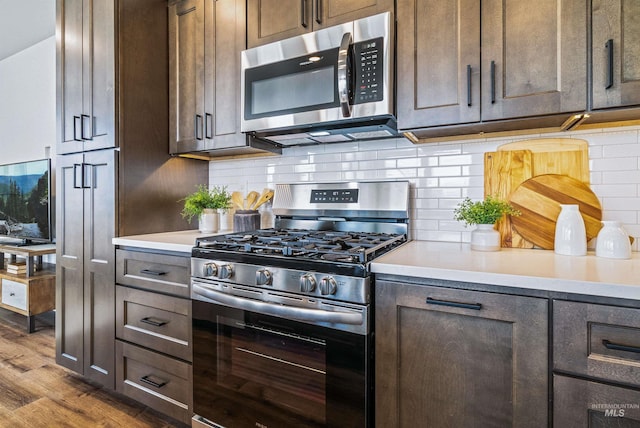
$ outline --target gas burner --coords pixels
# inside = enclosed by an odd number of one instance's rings
[[[406,240],[406,234],[391,234],[376,232],[355,232],[291,229],[275,229],[271,228],[239,233],[199,238],[196,244],[202,253],[210,250],[237,253],[245,253],[269,255],[276,255],[285,257],[346,263],[367,263],[374,257]]]

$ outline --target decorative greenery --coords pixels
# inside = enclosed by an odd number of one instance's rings
[[[184,205],[181,215],[190,223],[193,217],[199,217],[205,209],[221,209],[226,210],[231,207],[231,194],[227,190],[226,186],[215,186],[211,189],[204,185],[197,186],[197,191],[189,195],[183,199]]]
[[[506,201],[488,195],[484,201],[480,201],[474,202],[468,197],[463,200],[454,211],[454,219],[465,222],[465,226],[479,224],[494,224],[505,214],[513,216],[517,216],[521,215],[520,211],[516,210]]]

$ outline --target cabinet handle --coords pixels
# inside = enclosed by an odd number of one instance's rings
[[[496,99],[496,68],[495,61],[491,61],[490,71],[491,87],[491,103],[495,105]]]
[[[477,310],[482,310],[482,305],[478,303],[473,304],[441,300],[434,299],[429,297],[426,298],[426,303],[435,305],[452,307],[468,309]]]
[[[84,164],[74,164],[73,167],[73,188],[77,189],[81,189],[83,188],[84,178],[84,174],[80,174],[80,184],[78,187],[78,167],[81,167],[80,171],[82,172],[83,171],[82,166]]]
[[[84,140],[92,140],[92,136],[91,117],[88,115],[82,114],[81,117],[81,139]],[[90,133],[88,137],[85,137],[85,123],[85,119],[89,119],[89,124],[86,128],[89,129]]]
[[[307,18],[306,1],[308,0],[301,0],[301,23],[302,27],[306,28],[308,27]]]
[[[196,114],[195,119],[195,137],[198,141],[203,139],[203,119],[202,115]]]
[[[316,23],[321,24],[322,24],[322,17],[323,7],[322,0],[316,0],[315,7],[315,13],[316,17],[315,18]]]
[[[169,323],[167,321],[152,317],[145,317],[140,320],[140,322],[159,327],[163,326]]]
[[[640,353],[640,347],[618,344],[613,343],[608,340],[604,339],[605,340],[602,340],[603,345],[608,349],[615,350],[625,351],[627,352]]]
[[[82,120],[80,116],[73,116],[73,140],[76,141],[82,141],[82,138],[78,138],[77,135],[77,131],[78,129],[77,122]],[[80,122],[80,127],[82,126]]]
[[[169,272],[163,271],[158,271],[147,269],[143,269],[139,272],[142,274],[145,274],[157,276],[161,276],[166,274]]]
[[[467,65],[467,103],[468,107],[472,107],[472,84],[471,79],[472,73],[472,69],[471,65]]]
[[[16,293],[12,292],[9,294],[11,297],[15,296],[15,294]]]
[[[168,381],[153,375],[145,375],[140,378],[140,382],[146,383],[153,386],[157,388],[161,388],[167,384],[168,384]]]
[[[605,89],[609,89],[613,86],[614,80],[614,44],[613,39],[610,39],[606,42],[605,47],[607,51],[607,80],[606,84]]]
[[[213,124],[212,121],[212,114],[208,113],[205,113],[205,138],[209,139],[213,138],[212,135]]]

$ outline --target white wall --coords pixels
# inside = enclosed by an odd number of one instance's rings
[[[462,242],[469,242],[471,230],[453,219],[453,210],[463,198],[482,199],[484,191],[484,153],[495,150],[497,146],[508,142],[537,137],[569,137],[586,139],[589,145],[591,188],[601,201],[604,220],[620,220],[630,235],[636,237],[635,249],[637,250],[640,233],[640,125],[555,134],[535,134],[506,138],[493,138],[415,145],[403,138],[398,139],[292,148],[285,149],[283,156],[255,159],[210,161],[210,185],[226,185],[230,191],[260,190],[278,183],[389,179],[394,180],[409,180],[411,184],[411,239]]]
[[[55,35],[5,59],[0,62],[0,164],[46,158],[46,147],[50,147],[50,156],[55,157],[56,107]]]

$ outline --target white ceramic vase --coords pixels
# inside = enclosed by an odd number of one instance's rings
[[[199,217],[199,231],[202,233],[211,233],[219,231],[219,224],[220,220],[218,211],[215,209],[204,209],[202,213]]]
[[[580,213],[578,205],[568,205],[560,204],[561,210],[556,222],[554,246],[554,250],[556,254],[575,256],[582,256],[586,255],[587,247],[586,231],[584,221]]]
[[[600,231],[597,236],[596,247],[596,256],[601,257],[617,259],[627,259],[631,258],[631,246],[628,234],[625,231],[619,221],[602,221],[603,228]]]
[[[494,229],[494,224],[478,224],[475,229],[471,232],[471,249],[478,251],[499,251],[501,247],[501,239],[500,232]]]

